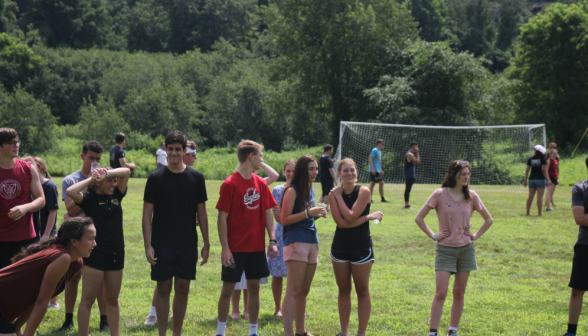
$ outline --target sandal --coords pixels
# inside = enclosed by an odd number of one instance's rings
[[[305,314],[305,318],[309,318],[310,316],[306,311]],[[311,335],[309,334],[309,336],[313,336]]]
[[[282,318],[282,314],[281,310],[278,310],[272,315],[277,318]],[[278,315],[279,314],[281,315]]]

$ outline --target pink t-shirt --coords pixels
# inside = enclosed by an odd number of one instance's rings
[[[472,238],[464,234],[471,226],[470,220],[475,210],[479,212],[485,209],[484,205],[475,191],[470,190],[471,198],[467,201],[462,196],[461,200],[456,202],[451,196],[446,188],[441,188],[434,191],[425,204],[426,205],[436,210],[439,224],[439,234],[448,228],[451,232],[450,236],[443,239],[437,243],[444,246],[453,247],[459,247],[471,244]]]

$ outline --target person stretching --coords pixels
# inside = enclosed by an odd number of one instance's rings
[[[331,248],[332,265],[339,290],[338,303],[341,332],[336,336],[347,336],[349,332],[349,323],[351,311],[351,292],[354,282],[358,300],[358,316],[359,322],[357,336],[365,336],[371,312],[371,297],[369,289],[369,280],[374,257],[373,247],[369,226],[369,220],[380,219],[384,216],[380,211],[369,214],[370,206],[370,193],[369,188],[357,185],[357,168],[355,163],[352,159],[346,158],[339,163],[337,170],[342,180],[342,187],[334,188],[329,197],[329,201],[333,218],[337,225]]]
[[[417,215],[415,219],[416,224],[431,238],[436,242],[435,266],[436,276],[436,292],[432,303],[429,336],[437,336],[439,326],[443,311],[443,307],[447,294],[450,276],[455,273],[455,280],[453,290],[453,305],[451,311],[451,318],[448,336],[457,336],[457,331],[463,310],[465,292],[470,272],[478,269],[477,265],[474,241],[480,238],[492,225],[493,219],[477,194],[473,190],[469,190],[470,166],[467,161],[452,161],[449,166],[441,188],[434,191]],[[437,211],[439,233],[435,234],[427,225],[424,219],[433,208]],[[471,220],[474,210],[479,212],[485,221],[475,234],[471,233]]]

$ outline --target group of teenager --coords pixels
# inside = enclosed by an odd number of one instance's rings
[[[27,161],[17,159],[20,144],[16,130],[0,127],[0,198],[0,258],[0,335],[34,335],[53,299],[66,288],[66,320],[62,329],[73,327],[72,313],[79,280],[82,279],[82,296],[78,312],[79,335],[88,335],[91,306],[97,298],[101,307],[101,329],[108,329],[111,335],[119,335],[120,313],[118,298],[122,283],[125,253],[122,204],[133,165],[124,159],[124,134],[117,134],[117,145],[111,151],[111,166],[98,167],[103,149],[95,140],[86,142],[81,153],[82,169],[66,177],[63,184],[67,213],[57,233],[53,234],[56,214],[55,189],[45,192],[43,185],[50,179],[46,164],[38,158]],[[257,336],[260,301],[259,294],[261,280],[271,275],[276,317],[282,317],[285,336],[312,335],[305,327],[306,303],[319,260],[319,241],[315,221],[327,216],[327,204],[316,203],[312,186],[319,174],[319,167],[332,167],[332,147],[325,146],[325,153],[320,161],[309,154],[284,162],[283,171],[286,181],[270,190],[268,184],[276,180],[277,173],[263,162],[263,145],[244,139],[237,147],[238,169],[222,183],[217,204],[219,238],[221,246],[221,288],[218,302],[217,335],[224,336],[236,284],[243,282],[248,294],[247,307],[250,336]],[[207,196],[204,175],[191,167],[196,159],[196,144],[179,131],[173,131],[165,137],[166,165],[150,175],[145,186],[142,225],[146,259],[151,264],[151,279],[156,282],[152,305],[160,336],[166,334],[170,305],[170,293],[174,291],[172,323],[173,335],[181,335],[191,281],[196,279],[196,265],[201,257],[200,266],[208,261],[210,246],[206,206]],[[416,216],[415,222],[436,244],[435,258],[436,290],[432,303],[429,336],[437,335],[451,275],[455,275],[449,335],[456,335],[463,310],[465,292],[470,272],[477,269],[475,243],[492,225],[493,219],[476,192],[468,188],[472,169],[468,162],[456,160],[450,163],[441,188],[434,191]],[[354,286],[358,299],[358,335],[365,336],[372,308],[368,281],[375,258],[369,222],[384,218],[381,212],[370,212],[372,190],[357,184],[358,168],[352,159],[346,158],[338,162],[336,170],[342,183],[320,198],[327,199],[336,228],[329,252],[338,290],[339,336],[348,336],[351,310],[351,291]],[[588,283],[588,233],[588,181],[582,181],[573,188],[573,216],[580,227],[571,280],[570,317],[567,336],[575,335],[584,292]],[[45,229],[36,234],[32,214],[47,206],[46,199],[50,199]],[[425,218],[434,208],[439,222],[437,235],[426,225]],[[470,219],[476,210],[485,221],[476,232],[472,232]],[[411,150],[406,155],[408,163],[420,163],[417,144],[411,144]],[[261,169],[269,172],[266,180],[254,173]],[[282,301],[282,278],[287,278],[285,295]],[[197,226],[201,232],[203,244],[199,251]],[[372,171],[383,173],[371,158]],[[328,176],[334,177],[334,168],[327,169]],[[376,152],[375,158],[381,163],[381,154]],[[376,148],[383,149],[383,141]]]
[[[556,187],[559,183],[559,166],[560,156],[559,156],[556,143],[553,142],[549,144],[549,152],[541,145],[534,146],[534,155],[527,160],[527,166],[524,178],[524,187],[529,187],[529,193],[526,204],[526,215],[530,215],[530,212],[535,194],[537,195],[537,202],[538,216],[542,215],[543,196],[546,195],[545,202],[546,211],[553,211],[556,205],[553,198]],[[545,193],[547,188],[547,193]]]

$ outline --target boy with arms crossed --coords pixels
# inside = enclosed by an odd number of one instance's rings
[[[230,305],[231,296],[244,271],[247,281],[247,288],[249,295],[249,336],[257,336],[257,329],[260,301],[259,295],[260,279],[270,275],[265,255],[265,236],[264,229],[267,230],[270,240],[267,251],[268,258],[275,258],[278,252],[276,244],[273,222],[272,209],[276,203],[264,179],[253,172],[261,168],[263,146],[253,141],[244,140],[239,143],[237,153],[239,164],[238,170],[226,179],[220,187],[220,197],[216,207],[219,211],[218,224],[219,237],[222,248],[221,260],[222,264],[222,278],[223,284],[218,305],[218,324],[217,335],[224,336]]]
[[[183,161],[186,150],[187,140],[185,135],[178,130],[167,134],[165,142],[168,159],[168,165],[150,174],[145,188],[143,214],[143,233],[146,257],[151,266],[151,280],[157,281],[156,296],[157,294],[156,307],[157,316],[169,316],[170,298],[173,282],[175,291],[173,307],[173,336],[181,335],[188,299],[190,280],[196,279],[196,264],[198,260],[196,221],[197,215],[204,244],[201,252],[202,260],[201,265],[207,262],[210,247],[206,206],[207,197],[204,177],[202,173],[186,166]],[[166,336],[167,318],[159,318],[158,323],[159,336]]]

